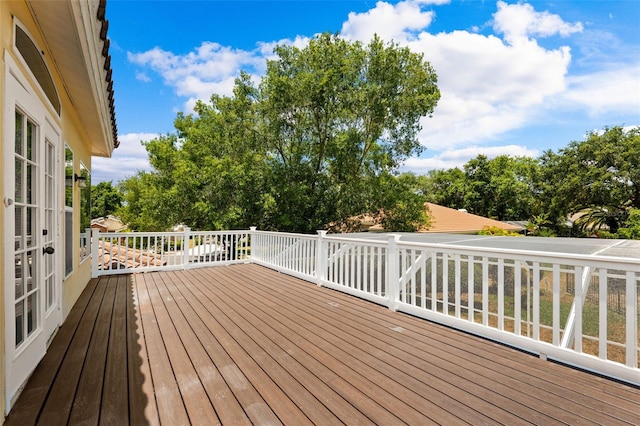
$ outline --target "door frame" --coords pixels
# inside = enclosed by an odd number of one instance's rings
[[[42,100],[42,91],[36,82],[30,83],[33,79],[23,73],[11,54],[6,49],[4,53],[5,71],[5,84],[3,117],[4,129],[3,139],[4,161],[3,168],[4,192],[5,196],[2,205],[5,210],[3,228],[4,258],[5,342],[5,364],[6,408],[8,412],[21,388],[46,352],[49,334],[60,325],[62,284],[61,265],[64,251],[61,247],[59,198],[61,193],[60,148],[62,141],[62,134],[59,123],[60,119],[51,113],[48,107]],[[38,215],[36,222],[37,229],[32,234],[37,241],[34,245],[40,264],[36,269],[37,285],[41,286],[37,300],[37,321],[35,330],[17,349],[15,345],[15,284],[15,251],[14,247],[15,211],[13,199],[15,188],[15,113],[18,109],[38,126],[37,143],[37,168],[36,178]],[[45,183],[44,175],[45,139],[50,141],[54,146],[54,158],[53,231],[53,237],[51,241],[56,251],[51,255],[53,264],[56,312],[50,309],[47,316],[45,307],[44,264],[42,229],[45,225],[44,205]],[[46,325],[47,317],[54,325]]]

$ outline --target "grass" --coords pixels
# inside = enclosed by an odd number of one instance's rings
[[[610,309],[607,315],[607,338],[610,343],[607,344],[607,359],[622,363],[626,363],[626,354],[624,346],[626,339],[626,320],[624,315]],[[582,352],[599,356],[599,314],[598,305],[592,302],[587,302],[583,307],[582,320]],[[540,301],[540,340],[551,343],[553,339],[553,297],[546,292],[541,292]],[[515,327],[515,305],[513,296],[504,296],[504,331],[513,332]],[[566,294],[560,298],[560,322],[561,336],[566,324],[573,299],[572,295]],[[498,296],[490,293],[488,300],[489,304],[489,327],[498,327]],[[527,324],[526,295],[521,304],[521,334],[529,337],[532,333],[532,325]],[[478,323],[482,322],[482,312],[478,312],[482,307],[482,295],[476,293],[474,297],[475,306],[474,321]],[[466,319],[469,315],[464,307],[468,303],[464,293],[461,297],[461,316]],[[441,301],[443,296],[439,294],[438,307],[440,312],[442,308]],[[454,315],[456,310],[450,305],[449,314]],[[533,321],[533,313],[530,311],[530,320]],[[449,296],[449,302],[453,302],[453,297]]]

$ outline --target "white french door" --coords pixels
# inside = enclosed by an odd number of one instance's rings
[[[43,275],[44,331],[48,344],[61,322],[61,311],[60,307],[61,293],[61,267],[63,250],[60,249],[58,242],[60,238],[59,229],[57,198],[58,193],[56,183],[60,179],[61,173],[58,167],[59,155],[58,150],[60,138],[53,129],[45,134],[44,148],[43,183],[44,188],[42,211],[43,220],[42,241],[44,258],[43,267]],[[49,138],[56,135],[57,143]]]
[[[7,408],[11,408],[12,398],[34,369],[46,351],[48,340],[60,324],[61,260],[59,246],[58,186],[61,179],[59,164],[61,138],[60,131],[33,90],[12,72],[7,72],[4,118],[4,201],[5,215],[4,232],[5,254],[5,334],[7,397]]]

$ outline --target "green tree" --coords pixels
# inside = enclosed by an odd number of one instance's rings
[[[502,155],[490,160],[485,155],[479,155],[464,165],[465,180],[464,203],[464,208],[472,213],[501,220],[526,220],[539,213],[535,187],[532,183],[532,178],[536,175],[538,166],[536,160],[526,157],[513,157]]]
[[[116,187],[114,187],[112,181],[101,182],[91,187],[91,218],[97,218],[115,214],[122,205],[122,195]]]
[[[640,240],[640,209],[635,208],[631,208],[627,219],[618,230],[618,237],[626,239],[633,239]]]
[[[425,206],[425,201],[426,197],[420,192],[415,190],[416,176],[409,174],[403,174],[398,177],[388,174],[381,176],[384,181],[379,187],[376,195],[381,198],[380,205],[386,206],[384,210],[380,210],[376,215],[385,230],[392,230],[398,232],[413,232],[419,229],[428,229],[431,223],[431,219]]]
[[[268,63],[267,72],[260,86],[259,109],[263,120],[260,132],[270,154],[273,183],[280,188],[276,197],[280,216],[276,221],[281,229],[308,231],[323,227],[326,223],[340,221],[359,213],[376,211],[392,207],[374,204],[385,201],[371,195],[372,190],[388,183],[382,176],[395,170],[409,156],[419,153],[422,148],[417,139],[420,118],[432,113],[439,98],[435,72],[422,56],[393,44],[385,45],[376,37],[366,47],[358,42],[352,43],[328,33],[314,38],[304,50],[291,46],[280,46],[275,49],[278,59]]]
[[[462,170],[457,167],[445,170],[433,170],[428,173],[427,178],[428,183],[423,191],[427,197],[428,201],[451,208],[458,209],[465,208],[465,195],[467,191],[466,184],[466,176]]]
[[[546,200],[546,208],[559,223],[565,221],[567,217],[579,212],[583,213],[583,218],[578,224],[582,231],[592,231],[594,226],[606,225],[611,233],[616,233],[621,224],[628,219],[628,208],[640,208],[640,126],[628,131],[618,126],[605,129],[603,132],[590,132],[584,141],[574,141],[557,153],[546,151],[541,158],[543,172],[542,199]]]
[[[120,218],[131,230],[140,231],[165,231],[178,223],[173,220],[178,216],[177,207],[171,200],[171,195],[160,185],[158,173],[139,172],[135,175],[119,183],[119,188],[123,195],[123,207],[116,212]]]
[[[266,74],[257,88],[244,73],[236,80],[233,97],[212,96],[209,103],[198,102],[193,115],[178,114],[175,124],[178,134],[164,136],[145,144],[154,171],[140,174],[121,186],[125,196],[124,216],[143,215],[138,226],[167,226],[181,221],[197,230],[257,226],[261,228],[305,232],[323,228],[362,213],[385,213],[393,227],[414,229],[422,208],[417,196],[405,185],[399,184],[394,174],[404,160],[422,149],[417,139],[421,117],[431,114],[439,98],[435,72],[422,56],[393,44],[384,44],[376,37],[367,46],[324,33],[311,40],[307,47],[279,46],[275,49],[276,59],[268,62]],[[159,197],[150,204],[161,204],[152,209],[143,205],[149,197]]]

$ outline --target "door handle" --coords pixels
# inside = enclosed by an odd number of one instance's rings
[[[43,254],[53,254],[55,251],[56,250],[52,247],[51,246],[43,248]]]

